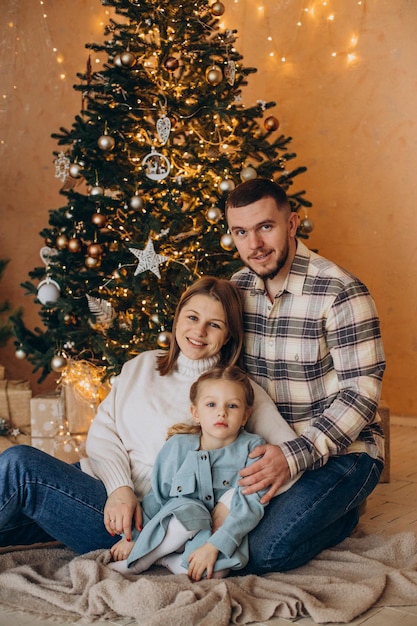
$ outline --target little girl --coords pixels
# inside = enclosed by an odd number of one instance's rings
[[[265,507],[259,502],[263,492],[243,496],[238,484],[240,470],[257,459],[247,458],[254,448],[265,443],[258,435],[250,434],[243,429],[250,415],[254,400],[254,393],[249,378],[236,365],[224,368],[218,367],[201,375],[190,389],[191,413],[194,424],[175,424],[168,432],[168,440],[160,451],[153,469],[152,490],[142,501],[144,525],[142,532],[134,534],[135,542],[131,543],[123,538],[110,549],[114,562],[109,566],[122,573],[141,573],[156,563],[164,566],[174,573],[186,573],[192,580],[199,581],[204,575],[208,578],[226,576],[229,570],[243,568],[248,560],[248,546],[247,535],[263,517]],[[221,527],[212,533],[210,513],[219,500],[226,504],[230,512]]]

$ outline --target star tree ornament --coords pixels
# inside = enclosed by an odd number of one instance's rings
[[[134,274],[135,276],[145,271],[150,270],[159,278],[162,278],[159,269],[159,265],[167,261],[168,257],[156,253],[154,249],[154,245],[151,239],[149,238],[145,249],[141,250],[133,248],[129,248],[130,252],[136,256],[139,261]]]

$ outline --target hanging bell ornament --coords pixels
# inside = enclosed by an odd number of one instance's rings
[[[115,143],[115,139],[111,136],[107,134],[102,134],[99,138],[97,142],[98,146],[101,150],[109,152],[114,149]]]
[[[235,187],[235,184],[233,180],[229,178],[226,178],[221,181],[219,185],[221,191],[228,193],[232,191]]]
[[[79,163],[77,162],[73,163],[72,163],[69,168],[69,173],[71,177],[76,179],[81,177],[81,171],[82,169]]]
[[[103,249],[100,243],[91,243],[87,248],[87,252],[90,257],[96,258],[100,257],[103,253]]]
[[[20,347],[16,349],[15,353],[15,357],[20,360],[22,360],[26,359],[27,355],[27,354],[23,348],[21,347]]]
[[[221,211],[218,207],[213,206],[208,209],[206,213],[206,217],[207,221],[211,224],[217,224],[220,220],[222,216],[222,212]]]
[[[172,56],[168,56],[164,63],[165,68],[169,71],[173,72],[178,69],[179,65],[179,61],[176,57]]]
[[[44,305],[51,303],[55,303],[59,298],[61,290],[59,284],[55,281],[48,277],[39,283],[37,293],[37,299]]]
[[[221,68],[217,65],[212,65],[207,68],[205,75],[206,81],[213,86],[216,86],[222,82],[223,78],[223,73]]]
[[[159,347],[163,348],[167,348],[170,346],[171,338],[171,333],[167,331],[161,331],[158,336],[157,339],[157,343]]]
[[[245,181],[257,178],[257,172],[253,167],[249,166],[243,168],[240,173],[240,177],[242,181]]]
[[[266,130],[270,131],[274,131],[278,129],[280,124],[278,119],[274,116],[268,116],[264,121],[264,126]]]
[[[144,204],[143,198],[137,193],[135,193],[135,195],[130,198],[129,204],[130,208],[135,210],[139,210],[143,208]]]
[[[61,354],[56,354],[51,360],[51,367],[53,371],[59,372],[63,370],[66,367],[67,363],[67,359]]]
[[[121,66],[130,68],[135,66],[136,62],[136,58],[134,54],[130,51],[126,51],[120,54],[120,60]]]
[[[100,229],[105,227],[107,223],[107,216],[99,212],[97,212],[92,215],[91,222],[98,228]]]
[[[77,238],[73,237],[68,240],[68,245],[67,243],[68,250],[72,253],[79,253],[82,249],[82,241]]]
[[[306,217],[307,218],[302,219],[300,223],[300,227],[302,232],[307,234],[308,233],[312,232],[314,228],[314,223],[311,219]]]
[[[233,239],[230,233],[227,233],[223,235],[222,236],[220,240],[220,244],[223,249],[227,251],[231,251],[235,248],[234,244]]]
[[[214,16],[218,17],[224,14],[225,10],[225,7],[223,3],[219,1],[216,1],[211,7],[211,12]]]

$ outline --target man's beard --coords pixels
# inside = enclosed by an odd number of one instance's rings
[[[274,279],[285,265],[288,259],[289,253],[289,242],[287,241],[285,248],[280,255],[277,261],[274,269],[266,273],[260,273],[255,270],[249,263],[245,263],[257,276],[261,278],[265,281]]]

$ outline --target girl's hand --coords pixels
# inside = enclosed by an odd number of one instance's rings
[[[207,570],[207,579],[212,578],[214,565],[217,559],[218,553],[218,549],[208,542],[196,550],[190,555],[188,560],[189,562],[188,576],[194,581],[200,581],[205,571]]]
[[[110,550],[111,555],[114,561],[118,561],[127,559],[133,547],[134,543],[128,541],[124,538],[123,538],[113,546]]]
[[[142,528],[142,511],[135,494],[129,486],[124,486],[117,489],[109,495],[104,510],[104,524],[107,531],[113,536],[117,534],[124,534],[127,541],[131,542],[132,536],[131,530],[133,522],[136,529],[140,531]]]

